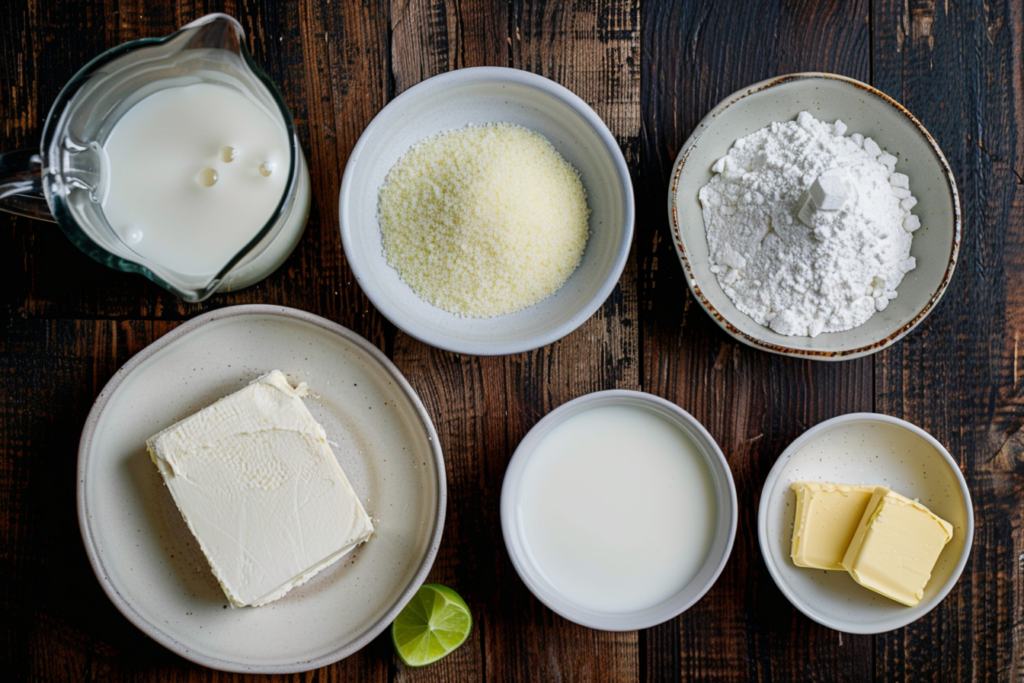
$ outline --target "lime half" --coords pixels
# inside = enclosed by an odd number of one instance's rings
[[[454,590],[439,584],[424,584],[393,622],[391,630],[393,643],[400,658],[407,666],[414,667],[424,666],[438,661],[462,645],[469,636],[472,626],[472,619],[466,603]]]

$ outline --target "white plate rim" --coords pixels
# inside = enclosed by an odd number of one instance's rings
[[[142,349],[117,370],[97,397],[85,423],[79,445],[76,488],[77,508],[80,530],[89,562],[103,590],[114,605],[130,622],[155,641],[184,658],[210,668],[231,672],[281,674],[302,672],[322,667],[348,657],[364,647],[386,629],[424,582],[434,562],[442,537],[447,505],[447,490],[444,460],[434,425],[419,397],[399,370],[382,352],[356,333],[317,315],[289,307],[259,304],[224,307],[198,316],[180,325]],[[401,594],[393,607],[352,641],[325,655],[311,659],[303,659],[299,652],[293,665],[256,665],[234,660],[207,656],[196,652],[143,617],[134,607],[134,603],[119,593],[107,576],[103,560],[93,541],[85,492],[86,470],[96,425],[110,399],[124,380],[141,364],[159,351],[208,323],[248,315],[289,318],[312,324],[339,336],[360,348],[378,362],[412,403],[428,436],[436,467],[437,503],[433,529],[426,554],[408,586]]]
[[[758,510],[758,538],[763,560],[775,583],[791,604],[813,621],[829,628],[851,634],[874,635],[901,628],[925,616],[942,602],[958,581],[967,562],[973,545],[974,525],[973,504],[965,478],[959,466],[942,444],[930,434],[916,425],[896,417],[877,413],[859,412],[841,415],[824,421],[813,426],[798,437],[784,450],[769,473],[762,490]],[[945,583],[923,611],[916,611],[882,622],[886,627],[879,629],[871,626],[863,627],[851,622],[821,618],[805,609],[799,596],[783,579],[772,557],[769,549],[772,542],[767,531],[769,500],[786,464],[795,453],[819,433],[839,424],[860,420],[880,422],[903,428],[926,441],[944,460],[956,478],[966,513],[964,546],[957,564]]]
[[[486,356],[506,355],[530,351],[557,341],[581,326],[604,304],[618,283],[626,264],[632,244],[635,225],[635,200],[631,174],[621,149],[605,123],[587,103],[567,88],[541,75],[509,67],[480,66],[458,69],[430,77],[404,91],[382,109],[365,128],[346,162],[339,194],[339,222],[343,249],[346,255],[353,253],[351,233],[355,228],[347,217],[347,202],[351,189],[354,168],[362,154],[366,153],[369,138],[381,126],[380,117],[386,109],[428,90],[457,83],[492,80],[523,84],[552,95],[561,100],[579,114],[597,134],[610,154],[621,183],[624,210],[623,233],[616,258],[605,280],[593,298],[572,317],[549,331],[513,342],[475,342],[435,333],[413,321],[407,320],[391,302],[386,291],[377,287],[359,259],[349,259],[348,263],[358,284],[380,313],[397,327],[419,341],[440,349],[460,354]]]
[[[572,622],[593,629],[616,632],[629,631],[657,626],[679,616],[699,602],[716,583],[732,555],[740,512],[734,477],[723,451],[707,429],[691,414],[667,399],[642,391],[614,389],[585,394],[562,404],[547,414],[530,429],[517,447],[506,469],[500,497],[500,515],[503,541],[508,555],[521,581],[538,600],[558,615]],[[535,451],[535,443],[564,420],[587,409],[588,404],[598,406],[620,402],[627,405],[648,404],[657,410],[671,413],[692,428],[708,448],[700,448],[714,477],[721,476],[729,495],[727,502],[718,501],[719,512],[725,506],[731,515],[727,525],[725,544],[705,582],[693,597],[683,602],[672,604],[673,598],[640,612],[617,615],[607,615],[573,605],[567,601],[554,601],[547,587],[533,582],[526,570],[527,561],[518,554],[513,537],[514,530],[518,529],[515,512],[515,494],[525,466]],[[713,464],[705,451],[709,451],[719,467]],[[692,434],[686,435],[695,441]],[[704,572],[703,566],[698,575]]]
[[[735,91],[715,105],[701,120],[680,149],[672,168],[668,193],[668,217],[673,246],[680,262],[689,288],[695,299],[720,328],[739,341],[749,346],[779,355],[833,362],[853,359],[873,354],[896,343],[916,328],[938,304],[951,282],[959,256],[963,225],[959,194],[951,168],[939,145],[919,120],[901,104],[873,86],[849,77],[825,72],[796,72],[763,80]],[[941,168],[951,193],[953,220],[953,237],[948,266],[938,287],[924,307],[909,322],[879,341],[843,351],[825,351],[810,349],[801,349],[773,344],[745,333],[734,326],[704,296],[688,262],[688,257],[680,235],[676,205],[680,174],[692,148],[720,114],[738,100],[772,87],[794,81],[815,79],[839,81],[860,89],[888,104],[907,117],[928,144]]]

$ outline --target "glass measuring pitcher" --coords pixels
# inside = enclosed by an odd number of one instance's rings
[[[45,122],[40,152],[25,150],[0,155],[0,210],[55,222],[82,251],[111,268],[141,274],[189,302],[201,301],[215,292],[242,288],[263,279],[283,263],[301,237],[309,212],[310,186],[306,162],[298,142],[291,113],[271,80],[254,64],[245,45],[245,33],[234,17],[211,13],[164,38],[132,41],[103,53],[81,69],[61,91]],[[148,242],[149,253],[140,247],[146,225],[127,231],[123,224],[113,228],[103,205],[111,189],[111,153],[105,146],[116,126],[134,106],[154,94],[201,84],[221,86],[245,97],[242,109],[253,105],[269,118],[268,125],[280,127],[281,164],[267,162],[259,166],[259,173],[267,177],[276,172],[275,187],[282,187],[279,201],[264,223],[262,216],[247,223],[229,217],[216,226],[232,232],[229,239],[215,235],[222,250],[211,251],[212,239],[189,237],[175,247],[185,256],[167,260]],[[230,146],[212,148],[186,181],[209,187],[216,182],[220,160],[231,162],[237,152]],[[155,167],[167,160],[137,159],[129,149],[128,161]],[[119,181],[132,174],[132,163],[121,164]],[[221,208],[231,207],[232,196],[221,194]],[[191,254],[205,265],[192,267],[187,260]],[[256,167],[250,158],[246,173],[253,177]],[[145,194],[129,198],[144,206]],[[268,208],[277,194],[268,194]]]

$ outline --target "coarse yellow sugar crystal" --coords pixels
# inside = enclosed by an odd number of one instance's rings
[[[380,192],[378,209],[384,250],[387,261],[420,298],[446,311],[466,317],[491,317],[513,312],[537,303],[556,292],[578,267],[588,238],[590,209],[578,171],[560,155],[546,138],[518,125],[495,123],[448,131],[417,142],[391,169]]]

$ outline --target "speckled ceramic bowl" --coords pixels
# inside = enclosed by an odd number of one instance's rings
[[[691,291],[698,302],[724,330],[743,343],[775,353],[824,360],[844,360],[874,353],[899,340],[917,326],[938,302],[952,278],[961,238],[961,216],[958,196],[952,173],[938,145],[917,119],[901,105],[869,85],[836,74],[802,73],[777,77],[750,86],[727,97],[704,117],[682,148],[674,165],[668,199],[669,220],[673,241]],[[726,154],[735,141],[774,122],[792,120],[804,109],[828,123],[840,118],[849,126],[848,134],[859,133],[871,137],[899,159],[896,170],[909,176],[911,189],[920,202],[914,210],[923,224],[915,233],[911,252],[918,266],[906,276],[897,291],[900,296],[858,328],[842,332],[824,333],[814,338],[779,335],[738,310],[722,289],[709,267],[709,253],[698,190],[712,179],[711,164]]]
[[[346,257],[362,290],[386,318],[411,336],[439,348],[472,355],[497,355],[524,352],[554,342],[577,328],[597,310],[613,290],[624,267],[632,240],[634,217],[634,197],[628,168],[616,141],[602,120],[585,102],[564,87],[542,76],[510,68],[478,67],[449,72],[428,79],[401,94],[376,116],[361,136],[347,163],[340,193],[339,212],[341,235]],[[516,312],[489,318],[466,318],[451,314],[420,299],[385,260],[377,211],[379,191],[389,170],[412,145],[429,136],[470,125],[493,122],[515,123],[545,136],[560,154],[578,170],[591,208],[590,235],[579,267],[559,290],[539,303]]]
[[[773,579],[790,602],[811,619],[833,629],[856,634],[880,633],[907,625],[933,610],[956,584],[967,561],[973,540],[974,520],[970,495],[964,476],[946,449],[933,437],[915,425],[893,417],[869,413],[856,413],[840,416],[818,424],[797,438],[780,456],[763,486],[758,515],[758,535],[764,560]],[[814,481],[885,486],[920,502],[953,525],[954,535],[939,557],[922,601],[915,607],[904,606],[857,584],[845,571],[826,571],[796,567],[790,556],[796,498],[789,485],[797,481]]]

